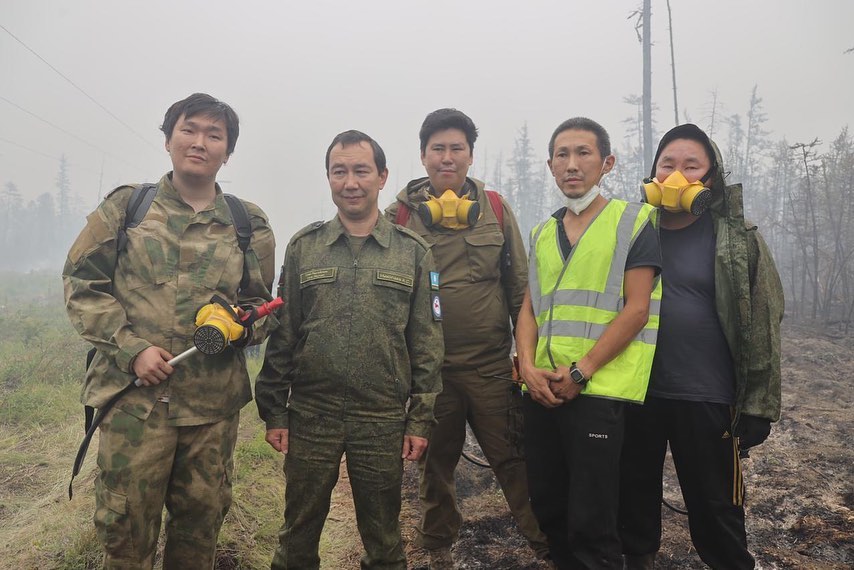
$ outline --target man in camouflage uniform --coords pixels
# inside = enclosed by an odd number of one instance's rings
[[[346,457],[359,531],[365,548],[361,568],[405,569],[406,565],[399,525],[403,459],[417,461],[423,454],[433,422],[433,403],[442,386],[439,374],[443,351],[440,307],[432,256],[426,243],[413,233],[390,223],[379,215],[377,200],[388,174],[383,151],[374,140],[359,131],[347,131],[336,136],[326,153],[327,175],[338,214],[331,221],[314,223],[295,234],[288,245],[278,291],[286,301],[279,326],[271,333],[263,367],[256,384],[256,399],[261,418],[266,422],[268,443],[285,454],[286,489],[284,519],[272,568],[319,568],[318,546],[343,453]]]
[[[463,520],[456,499],[454,473],[462,452],[468,422],[494,472],[520,530],[540,559],[548,554],[545,536],[540,530],[530,506],[522,440],[521,392],[511,379],[511,324],[516,322],[527,283],[527,258],[517,222],[508,204],[498,194],[488,195],[483,182],[467,177],[478,132],[471,118],[456,109],[441,109],[427,115],[420,130],[421,159],[428,176],[409,182],[386,212],[388,218],[413,230],[429,243],[441,276],[440,286],[445,310],[443,322],[445,355],[442,371],[443,390],[436,402],[437,426],[433,433],[434,439],[422,464],[421,490],[422,519],[418,529],[418,544],[429,551],[432,569],[453,567],[450,548],[456,540]],[[427,224],[417,211],[450,190],[464,203],[476,202],[481,215],[472,224],[458,224],[451,220]]]
[[[753,569],[754,560],[747,547],[740,452],[761,443],[769,436],[771,423],[779,419],[781,402],[780,329],[784,302],[782,286],[771,253],[755,226],[744,220],[741,184],[725,184],[725,170],[718,149],[702,130],[691,123],[672,128],[660,141],[648,186],[678,188],[683,197],[693,183],[708,189],[709,203],[705,212],[681,211],[665,204],[661,215],[662,275],[663,291],[658,342],[645,404],[628,409],[621,470],[620,533],[628,569],[652,569],[661,538],[662,472],[666,449],[669,443],[687,509],[691,538],[700,558],[713,569]]]
[[[173,369],[167,361],[192,346],[195,314],[215,293],[231,304],[246,307],[269,300],[274,271],[274,238],[264,213],[257,206],[245,202],[253,231],[246,254],[240,250],[230,211],[214,178],[233,152],[239,134],[238,118],[230,106],[204,94],[195,94],[170,106],[162,126],[173,167],[158,183],[154,199],[141,224],[127,230],[127,247],[118,253],[116,237],[125,224],[126,207],[134,187],[123,186],[110,193],[92,215],[69,252],[63,275],[69,317],[77,331],[98,350],[87,373],[82,399],[87,406],[100,407],[137,376],[143,385],[122,397],[100,426],[95,523],[105,554],[104,568],[129,569],[153,567],[164,503],[168,512],[163,568],[213,568],[218,531],[231,502],[232,457],[237,435],[239,411],[252,397],[243,351],[233,346],[214,356],[195,354]],[[263,341],[264,330],[249,331],[240,343]],[[276,322],[272,316],[262,328]]]

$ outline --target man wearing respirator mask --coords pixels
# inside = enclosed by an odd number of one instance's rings
[[[478,131],[470,117],[455,109],[441,109],[427,115],[420,130],[421,159],[428,176],[411,181],[397,196],[397,201],[386,209],[387,218],[418,233],[430,244],[439,274],[434,289],[441,290],[445,354],[442,371],[443,389],[436,402],[435,413],[437,421],[422,467],[421,489],[422,517],[416,542],[429,551],[431,569],[453,568],[450,548],[457,538],[463,518],[455,501],[454,470],[461,456],[468,421],[498,479],[514,518],[537,556],[542,558],[549,552],[530,507],[521,439],[521,394],[511,379],[511,321],[515,324],[526,284],[526,260],[524,246],[515,217],[506,202],[498,194],[484,189],[484,183],[467,176]]]
[[[652,568],[661,537],[662,465],[669,442],[688,512],[692,540],[701,559],[712,568],[741,569],[755,567],[748,549],[744,524],[743,485],[739,452],[762,443],[780,414],[780,322],[784,311],[782,286],[771,254],[755,226],[744,221],[741,184],[726,185],[720,152],[706,134],[694,124],[684,124],[666,133],[659,144],[650,179],[643,181],[643,199],[661,208],[662,282],[661,326],[645,406],[632,406],[627,413],[625,443],[622,459],[620,525],[623,548],[629,569]]]

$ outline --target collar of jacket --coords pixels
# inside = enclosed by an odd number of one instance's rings
[[[215,183],[215,190],[216,194],[213,203],[200,212],[210,212],[213,219],[225,225],[233,225],[231,214],[227,204],[224,199],[222,190],[218,183]],[[181,197],[172,182],[172,170],[161,178],[159,185],[159,189],[164,197],[176,203],[178,208],[191,208]]]
[[[377,222],[369,235],[383,248],[388,248],[390,244],[391,233],[393,229],[393,225],[380,213]],[[332,219],[326,223],[323,231],[326,233],[325,238],[325,245],[330,246],[343,236],[346,237],[347,232],[337,215]]]

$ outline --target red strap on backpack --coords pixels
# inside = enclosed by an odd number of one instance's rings
[[[503,209],[501,201],[501,197],[498,192],[490,190],[485,190],[488,199],[491,207],[500,225],[503,231]],[[410,216],[410,208],[401,201],[396,216],[395,223],[402,226],[406,226]]]

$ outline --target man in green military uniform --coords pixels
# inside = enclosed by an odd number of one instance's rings
[[[418,543],[429,551],[432,568],[450,568],[453,564],[450,548],[456,540],[463,520],[456,502],[454,472],[461,456],[468,421],[496,476],[518,526],[540,558],[549,552],[530,507],[522,442],[521,392],[511,379],[511,321],[515,323],[525,291],[527,264],[524,246],[515,217],[506,202],[496,194],[485,190],[483,182],[467,177],[478,132],[471,118],[456,109],[440,109],[426,116],[420,131],[421,158],[428,176],[409,182],[386,212],[388,218],[413,230],[430,243],[441,277],[440,287],[444,309],[445,360],[442,369],[443,390],[436,403],[437,428],[422,466],[421,490],[422,518],[418,530]]]
[[[214,178],[234,150],[239,131],[238,117],[229,106],[205,94],[195,94],[170,106],[162,126],[173,167],[158,183],[154,199],[140,225],[126,230],[127,247],[117,249],[117,235],[124,229],[127,206],[134,187],[122,186],[111,193],[87,219],[87,224],[71,248],[63,273],[68,314],[75,329],[98,349],[87,374],[82,397],[84,404],[98,408],[138,376],[142,386],[123,397],[100,425],[95,523],[105,554],[105,567],[127,570],[153,566],[164,503],[168,512],[163,568],[213,568],[217,535],[231,502],[232,457],[237,433],[239,411],[252,397],[243,351],[232,345],[216,356],[194,355],[173,369],[168,360],[192,346],[195,314],[215,293],[234,306],[251,307],[269,300],[274,271],[274,237],[262,210],[245,202],[253,233],[246,253],[240,249],[230,210]],[[241,343],[263,341],[264,329],[248,332]],[[262,328],[276,321],[271,317]]]
[[[286,453],[284,468],[286,479],[284,520],[272,568],[319,568],[319,541],[344,453],[354,500],[358,528],[365,548],[361,568],[406,569],[399,524],[403,459],[417,461],[425,451],[433,422],[433,405],[442,385],[439,373],[443,351],[440,303],[432,256],[427,244],[415,234],[380,217],[376,202],[388,175],[384,152],[374,140],[359,131],[345,131],[334,138],[326,153],[327,175],[338,213],[331,221],[314,223],[295,234],[288,246],[279,284],[279,294],[286,299],[279,326],[272,332],[256,387],[258,410],[267,427],[266,440],[277,450]]]

